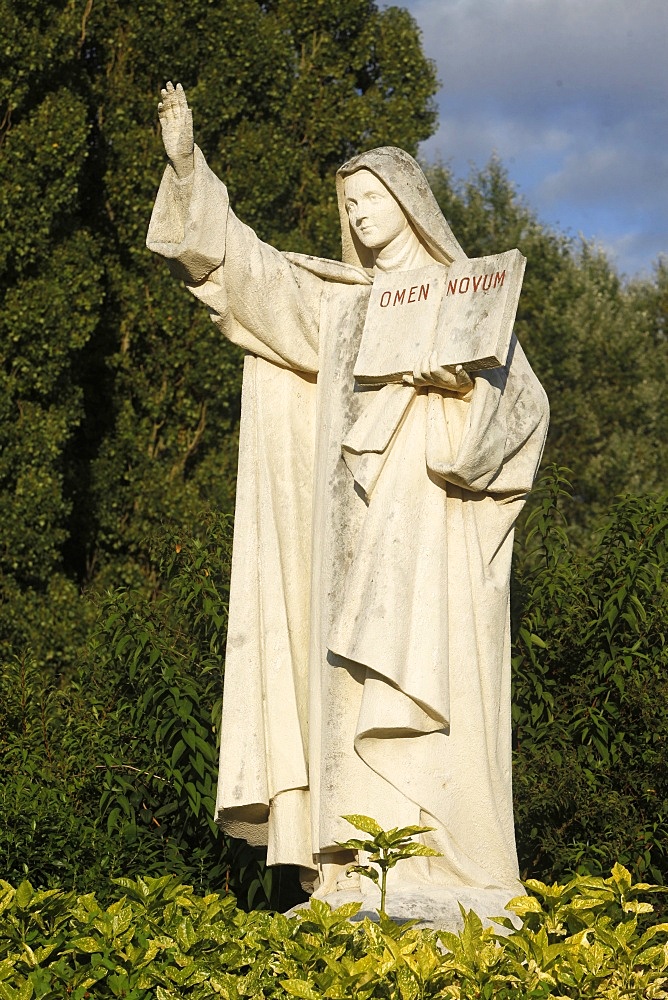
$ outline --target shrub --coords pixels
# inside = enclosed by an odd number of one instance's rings
[[[638,876],[663,884],[668,864],[668,580],[668,495],[619,498],[600,526],[593,544],[584,552],[573,550],[563,529],[562,507],[570,501],[566,482],[556,469],[544,480],[526,524],[526,539],[517,564],[515,602],[517,608],[513,707],[516,744],[514,766],[516,825],[523,873],[550,879],[576,871],[601,874],[618,858]]]
[[[172,877],[117,880],[117,898],[104,908],[93,894],[81,896],[56,890],[35,891],[27,880],[16,889],[0,881],[0,997],[4,1000],[43,1000],[124,997],[134,1000],[181,1000],[184,996],[197,1000],[294,997],[310,1000],[356,998],[360,1000],[471,1000],[475,997],[500,1000],[537,1000],[550,996],[566,998],[664,998],[668,966],[667,923],[641,928],[638,916],[649,914],[651,905],[637,898],[657,887],[632,884],[629,872],[617,864],[609,878],[578,877],[563,885],[528,884],[532,894],[512,901],[519,930],[505,917],[504,937],[469,912],[460,935],[396,925],[381,913],[379,921],[351,922],[360,904],[350,904],[334,911],[318,900],[292,917],[264,912],[244,913],[236,908],[233,896],[217,893],[199,896]]]
[[[231,888],[246,907],[277,904],[279,892],[286,905],[303,898],[292,872],[280,872],[275,879],[262,863],[262,855],[239,841],[224,837],[214,822],[231,529],[229,517],[204,512],[195,533],[166,527],[153,543],[155,590],[151,595],[141,590],[116,589],[99,602],[97,627],[75,674],[65,686],[45,682],[42,668],[29,655],[6,663],[0,683],[0,859],[5,876],[16,881],[29,877],[35,884],[86,891],[95,888],[104,899],[113,877],[171,873],[203,890]]]

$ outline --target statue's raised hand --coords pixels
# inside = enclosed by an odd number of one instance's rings
[[[193,155],[194,143],[192,113],[188,106],[186,96],[181,84],[174,85],[167,81],[166,87],[161,90],[161,102],[157,105],[163,141],[166,153],[179,178],[184,178],[192,172],[194,165]]]

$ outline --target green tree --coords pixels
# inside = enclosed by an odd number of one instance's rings
[[[434,127],[434,68],[421,51],[419,32],[408,13],[396,7],[381,11],[372,0],[232,0],[165,5],[149,0],[131,8],[105,0],[0,0],[1,73],[0,124],[0,399],[0,513],[2,517],[0,642],[5,650],[32,644],[37,658],[69,670],[87,626],[76,629],[78,586],[151,583],[146,539],[162,518],[192,523],[205,499],[228,511],[233,505],[241,354],[218,336],[207,317],[144,247],[147,224],[163,163],[155,106],[166,74],[184,82],[194,107],[198,138],[212,164],[228,181],[238,211],[264,237],[292,249],[335,253],[339,239],[332,174],[341,161],[362,148],[392,141],[414,151]]]
[[[665,336],[666,268],[659,264],[655,280],[636,286],[625,286],[603,253],[575,242],[539,223],[535,213],[517,195],[502,165],[496,159],[463,183],[455,183],[446,168],[437,165],[428,171],[438,201],[467,253],[473,257],[518,246],[527,258],[527,269],[516,321],[516,332],[550,398],[551,420],[544,461],[570,468],[577,501],[568,530],[576,536],[607,508],[614,495],[625,492],[643,493],[668,487],[668,459],[661,445],[666,436],[665,385],[668,372],[668,342]]]
[[[0,654],[31,639],[40,649],[40,660],[73,660],[76,631],[69,608],[76,597],[76,588],[64,573],[63,552],[69,541],[75,489],[71,448],[85,418],[79,367],[104,302],[102,253],[83,211],[92,124],[85,96],[72,78],[71,66],[78,63],[81,16],[69,3],[47,8],[43,3],[0,4],[0,31],[2,51],[0,132],[0,517],[4,529],[0,554]]]

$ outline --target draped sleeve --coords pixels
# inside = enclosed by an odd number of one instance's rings
[[[529,365],[520,345],[513,335],[506,367],[477,373],[474,390],[468,398],[457,398],[441,393],[429,393],[426,432],[426,465],[432,474],[456,486],[475,492],[487,492],[501,499],[525,494],[531,489],[542,454],[548,427],[549,409],[546,394]]]
[[[254,231],[240,221],[231,210],[226,187],[209,168],[200,150],[195,146],[195,168],[189,178],[180,181],[170,164],[165,170],[152,214],[147,239],[147,247],[166,259],[172,271],[208,309],[214,323],[229,340],[252,353],[281,366],[312,373],[317,371],[320,303],[324,282],[315,274],[298,266],[279,251],[259,239]]]

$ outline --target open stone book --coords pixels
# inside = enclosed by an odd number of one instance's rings
[[[375,277],[354,374],[359,383],[400,382],[404,376],[412,374],[415,364],[435,350],[438,365],[453,367],[460,365],[469,372],[503,366],[507,358],[526,261],[517,248],[501,254],[455,261],[449,268],[439,265],[402,272],[378,272]]]

